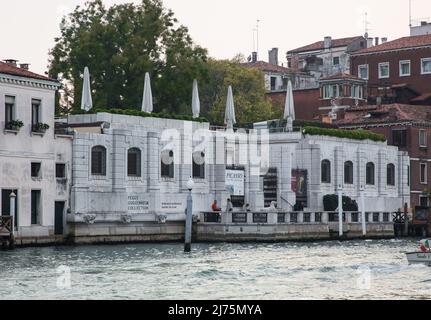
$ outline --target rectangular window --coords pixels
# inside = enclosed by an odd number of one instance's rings
[[[15,97],[11,96],[6,96],[5,99],[5,123],[7,124],[15,119]]]
[[[36,163],[31,163],[31,177],[34,178],[40,178],[41,176],[41,163],[38,163],[34,162]]]
[[[320,213],[315,213],[315,222],[318,223],[322,222],[322,213],[318,212]]]
[[[421,147],[425,147],[426,149],[427,145],[427,139],[426,130],[419,130],[419,146]]]
[[[383,63],[379,63],[378,65],[378,69],[379,79],[389,78],[390,74],[390,66],[389,62],[385,62]]]
[[[298,214],[296,213],[291,213],[290,216],[290,223],[297,223],[298,221]]]
[[[411,179],[410,177],[411,175],[410,170],[410,166],[407,166],[407,185],[410,186],[410,182],[411,183],[410,181]]]
[[[377,213],[373,213],[373,222],[379,222],[379,215],[381,214]]]
[[[36,99],[32,99],[32,126],[34,126],[41,122],[40,117],[41,101]]]
[[[383,213],[383,222],[390,222],[390,214],[388,213]]]
[[[64,164],[57,163],[56,166],[56,178],[58,179],[62,179],[66,178],[66,165]]]
[[[37,225],[41,223],[40,218],[40,214],[41,210],[40,205],[41,207],[41,191],[39,190],[32,190],[31,193],[31,224],[33,225]]]
[[[303,216],[303,222],[306,223],[310,223],[311,221],[311,213],[304,213]]]
[[[420,166],[420,183],[423,184],[427,184],[427,163],[421,163]]]
[[[431,58],[424,58],[422,59],[421,60],[421,74],[431,74]]]
[[[333,94],[332,96],[332,87],[328,85],[325,85],[323,88],[324,93],[323,97],[325,98],[323,99],[328,99],[332,98]]]
[[[360,222],[359,221],[359,213],[355,212],[351,214],[353,224],[354,223]]]
[[[359,78],[366,80],[370,79],[369,78],[369,66],[367,65],[360,65],[358,68],[358,74]]]
[[[399,73],[400,77],[409,76],[411,75],[411,61],[409,60],[404,60],[399,62]]]
[[[338,57],[334,57],[333,60],[333,65],[339,65],[340,63],[340,58]]]
[[[276,89],[276,77],[272,77],[270,78],[271,84],[271,91],[277,90]]]
[[[407,130],[405,129],[394,129],[396,130],[392,130],[392,137],[393,145],[395,146],[402,147],[406,147],[407,143]]]
[[[429,200],[428,196],[422,196],[421,194],[420,199],[420,206],[426,208],[430,207],[429,206]]]

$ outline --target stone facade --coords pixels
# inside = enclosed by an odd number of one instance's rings
[[[0,73],[0,209],[0,214],[9,215],[10,208],[8,196],[11,190],[17,193],[16,232],[17,243],[26,243],[52,241],[56,232],[55,227],[57,223],[57,233],[64,234],[66,227],[65,218],[67,209],[69,205],[69,185],[71,177],[71,141],[69,137],[58,136],[54,135],[54,122],[55,92],[58,88],[58,83],[50,80],[33,79]],[[47,124],[50,128],[43,132],[37,132],[32,125],[32,104],[35,99],[39,102],[38,122]],[[11,118],[6,117],[6,103],[10,105],[13,100],[12,120],[20,120],[23,124],[23,128],[11,128],[7,126]],[[56,164],[64,166],[61,177],[56,176]],[[63,207],[62,216],[57,213],[57,222],[55,215],[56,205],[59,212],[60,203]]]

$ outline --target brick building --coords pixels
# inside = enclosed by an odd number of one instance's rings
[[[361,128],[385,135],[388,139],[388,145],[398,146],[401,151],[407,151],[410,157],[409,172],[410,172],[411,206],[416,206],[429,207],[429,191],[431,188],[431,106],[420,106],[397,104],[389,104],[391,105],[371,106],[367,106],[349,109],[345,111],[344,118],[336,122],[341,128],[356,129]]]
[[[377,104],[381,103],[385,104],[396,103],[426,105],[431,105],[431,35],[421,35],[415,36],[405,37],[376,46],[352,53],[351,58],[351,74],[355,75],[363,79],[368,81],[368,100],[369,104]]]

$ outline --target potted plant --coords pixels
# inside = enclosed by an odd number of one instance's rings
[[[44,133],[51,127],[47,124],[43,123],[38,123],[33,126],[33,132]]]
[[[7,130],[18,131],[24,126],[24,123],[20,120],[12,120],[6,124],[6,128]]]

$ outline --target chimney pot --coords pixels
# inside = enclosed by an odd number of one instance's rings
[[[257,52],[252,52],[252,61],[253,63],[257,62]]]
[[[375,45],[378,46],[379,44],[379,37],[375,37]]]
[[[332,37],[328,36],[327,35],[324,39],[324,48],[327,49],[331,48],[332,46]]]
[[[4,59],[6,60],[2,60],[7,64],[11,66],[16,67],[17,67],[17,64],[18,60],[12,59]]]
[[[388,40],[388,38],[387,37],[383,37],[382,36],[381,41],[382,44],[387,42]]]
[[[20,68],[25,70],[29,70],[29,64],[27,63],[22,63],[24,64],[20,64]]]

